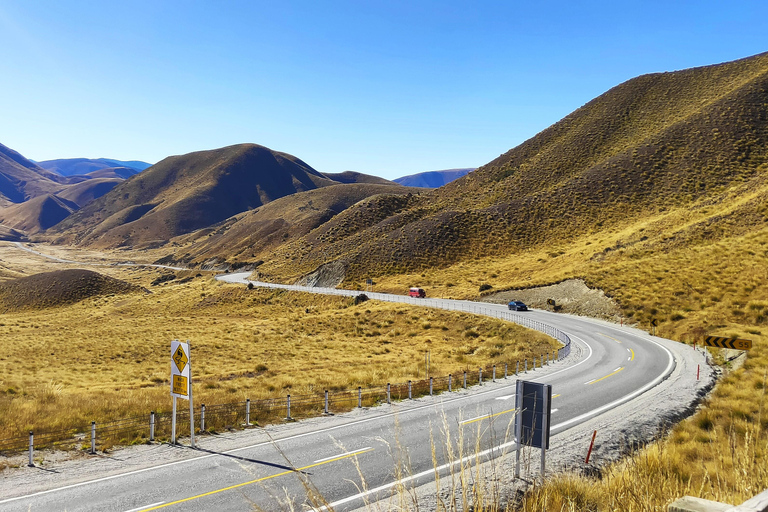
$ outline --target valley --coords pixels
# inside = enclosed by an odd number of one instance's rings
[[[0,145],[0,321],[0,438],[33,429],[61,429],[168,409],[167,345],[171,339],[191,339],[200,360],[195,395],[210,404],[402,382],[426,376],[425,354],[430,354],[430,373],[441,374],[529,357],[559,348],[552,338],[494,318],[385,302],[275,290],[221,282],[215,276],[237,272],[256,281],[404,295],[409,287],[423,287],[429,299],[475,300],[499,304],[521,299],[534,309],[531,316],[565,322],[585,336],[597,334],[569,314],[596,317],[613,329],[637,329],[632,336],[652,332],[685,354],[710,335],[751,339],[754,347],[743,355],[713,349],[709,361],[721,382],[699,405],[669,419],[659,412],[623,459],[554,476],[546,485],[536,486],[514,506],[522,509],[595,510],[656,510],[683,493],[737,503],[768,486],[768,414],[764,414],[768,347],[768,53],[726,63],[636,77],[614,87],[496,159],[437,188],[409,187],[359,172],[321,173],[297,156],[250,143],[172,156],[134,173],[107,166],[78,175],[96,165],[131,164],[127,161],[68,162],[66,176],[33,162]],[[123,444],[145,442],[145,438],[114,440]],[[644,491],[633,496],[636,481]]]

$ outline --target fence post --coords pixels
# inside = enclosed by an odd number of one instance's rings
[[[329,405],[328,390],[325,390],[324,393],[324,414],[329,414]]]
[[[246,407],[245,416],[246,414],[245,422],[245,426],[249,426],[251,425],[250,420],[250,400],[248,397],[246,400]]]
[[[505,363],[504,368],[504,379],[507,379],[508,375],[508,363]]]
[[[492,382],[495,382],[496,372],[496,366],[494,363],[492,370]]]
[[[465,390],[467,387],[467,373],[465,369],[463,376],[463,386]]]
[[[291,402],[290,398],[290,394],[288,394],[287,397],[287,415],[286,420],[290,421],[291,419],[290,408]]]
[[[520,364],[519,366],[519,361],[516,361],[516,365],[515,376],[518,376],[519,374],[519,370]]]
[[[358,389],[358,408],[362,408],[362,399],[361,386],[359,386]]]
[[[411,399],[412,399],[412,383],[410,379],[408,382],[408,398]]]
[[[150,442],[154,441],[155,439],[155,412],[151,410],[150,419]]]
[[[391,404],[391,397],[390,390],[391,392],[390,383],[387,383],[387,404]]]
[[[479,384],[482,385],[482,378],[483,370],[481,367],[479,370]]]
[[[429,380],[429,386],[430,396],[433,396],[433,377],[430,377]]]
[[[91,427],[91,454],[95,454],[96,429],[96,422],[92,420]]]
[[[201,404],[201,410],[200,429],[201,433],[206,431],[205,430],[205,411],[206,409],[205,404]]]
[[[33,437],[34,439],[33,431],[29,431],[29,461],[28,466],[30,467],[34,467],[33,456]]]
[[[451,392],[452,390],[452,376],[453,375],[449,374],[448,379],[448,391]]]

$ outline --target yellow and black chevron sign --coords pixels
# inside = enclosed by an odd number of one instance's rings
[[[748,350],[752,348],[752,340],[734,338],[711,336],[707,336],[704,341],[705,345],[715,347],[742,350]]]

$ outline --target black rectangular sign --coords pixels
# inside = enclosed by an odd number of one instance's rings
[[[528,446],[539,448],[549,449],[552,389],[551,385],[518,380],[517,384],[516,405],[517,414],[516,419],[516,431],[519,435],[518,446]],[[546,414],[546,431],[543,431],[543,421]]]

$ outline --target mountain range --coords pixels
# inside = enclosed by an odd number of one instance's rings
[[[125,161],[103,158],[94,159],[80,158],[72,158],[68,159],[59,159],[36,162],[40,167],[63,176],[84,175],[89,175],[99,170],[119,168],[126,174],[125,178],[138,173],[148,168],[151,164],[140,161]]]
[[[72,204],[78,194],[38,203],[64,217],[43,234],[52,241],[100,247],[164,247],[172,240],[167,259],[198,265],[211,260],[233,264],[260,264],[260,270],[276,279],[295,280],[333,264],[350,280],[366,275],[412,272],[488,256],[513,254],[537,247],[571,243],[585,236],[637,227],[649,217],[671,209],[709,208],[720,213],[737,187],[747,187],[752,194],[726,213],[711,215],[704,223],[677,231],[674,243],[691,243],[704,233],[734,234],[761,227],[766,220],[768,157],[768,53],[732,62],[634,78],[609,90],[540,133],[487,164],[437,189],[411,188],[359,173],[322,174],[296,157],[250,143],[170,157],[113,187],[75,211]],[[64,179],[12,154],[4,160],[37,178],[24,183],[35,191],[22,192],[8,187],[7,200],[55,193]]]
[[[475,168],[462,168],[460,169],[454,169],[431,171],[405,176],[394,180],[397,183],[407,186],[425,188],[439,188],[475,170]]]

